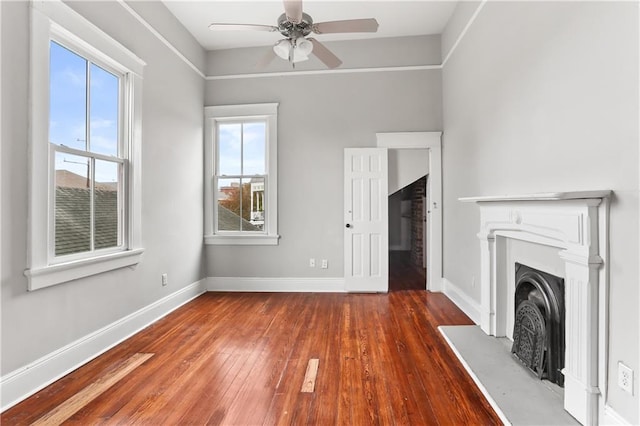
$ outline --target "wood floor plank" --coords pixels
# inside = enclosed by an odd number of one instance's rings
[[[319,365],[319,359],[315,358],[311,358],[307,363],[307,367],[300,392],[307,393],[313,393],[315,388],[315,383],[317,378],[317,374]]]
[[[424,275],[407,260],[394,255],[391,260],[391,285],[389,294],[263,293],[207,293],[178,309],[139,333],[2,414],[0,420],[3,425],[27,425],[39,420],[81,425],[148,424],[289,425],[332,425],[389,424],[400,425],[501,424],[499,419],[436,330],[439,325],[470,324],[470,319],[443,295],[424,291]],[[91,386],[110,374],[135,353],[155,353],[152,357],[101,392],[94,392]],[[310,358],[319,361],[313,392],[300,392]]]
[[[110,373],[104,376],[81,391],[72,396],[63,403],[33,423],[34,426],[49,425],[59,425],[104,392],[154,355],[151,353],[140,353],[133,355],[122,363],[119,367]]]

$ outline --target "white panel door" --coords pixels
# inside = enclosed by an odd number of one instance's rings
[[[345,286],[347,291],[356,292],[388,292],[388,169],[387,148],[346,148],[344,158],[344,226]]]

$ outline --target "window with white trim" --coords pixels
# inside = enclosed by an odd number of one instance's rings
[[[32,3],[31,64],[31,107],[30,262],[25,274],[29,280],[29,289],[33,290],[137,263],[140,259],[140,193],[139,188],[140,110],[143,61],[60,1]]]
[[[274,245],[278,244],[277,223],[277,104],[253,104],[249,105],[215,106],[205,108],[205,153],[206,157],[205,176],[205,243],[211,244]]]

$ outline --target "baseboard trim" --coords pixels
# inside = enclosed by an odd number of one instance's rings
[[[614,426],[623,425],[630,425],[632,424],[625,419],[611,407],[608,405],[604,405],[603,415],[601,420],[601,424],[606,425],[616,425]]]
[[[208,277],[207,282],[207,290],[214,292],[319,292],[345,293],[345,284],[343,278],[305,278],[283,277],[270,278],[256,277]]]
[[[204,279],[187,286],[135,312],[44,356],[39,359],[0,378],[0,385],[1,411],[4,411],[81,366],[105,352],[171,312],[202,294],[206,291]]]
[[[443,277],[442,282],[443,293],[452,301],[476,324],[480,324],[481,318],[481,305],[468,296],[464,291],[447,279]]]

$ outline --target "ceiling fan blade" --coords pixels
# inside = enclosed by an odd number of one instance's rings
[[[342,61],[320,42],[313,38],[309,38],[307,39],[313,43],[313,49],[311,53],[315,55],[319,59],[328,67],[332,69],[337,67],[341,65]]]
[[[283,0],[285,12],[287,18],[289,22],[296,23],[300,23],[302,20],[302,0]]]
[[[256,68],[261,69],[266,68],[276,57],[276,55],[273,49],[274,48],[269,48],[269,50],[255,65]]]
[[[377,32],[379,24],[373,17],[368,19],[360,19],[336,21],[331,21],[312,24],[312,31],[317,34],[338,33],[372,32]]]
[[[254,24],[244,24],[222,23],[213,23],[209,25],[209,29],[213,31],[243,30],[255,30],[260,31],[273,32],[278,31],[278,27],[268,25]]]

